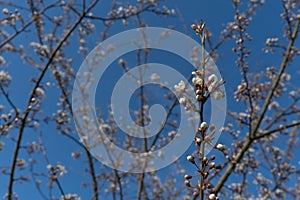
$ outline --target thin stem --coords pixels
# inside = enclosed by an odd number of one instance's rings
[[[202,34],[200,34],[201,44],[201,55],[202,77],[203,79],[201,87],[201,92],[200,111],[200,123],[204,122],[204,112],[205,96],[204,92],[206,91],[204,90],[205,84],[205,44],[205,37],[204,30]],[[204,178],[204,173],[201,173],[200,188],[200,199],[203,200],[204,200],[204,191],[202,188],[202,186],[204,182],[205,176]],[[203,161],[204,156],[205,146],[205,134],[203,130],[202,137],[202,141],[201,145],[202,149],[201,148],[202,159]],[[203,172],[205,171],[205,167],[202,161],[201,163],[201,171]]]

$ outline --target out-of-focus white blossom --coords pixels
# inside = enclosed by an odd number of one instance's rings
[[[155,82],[159,82],[160,81],[160,77],[157,73],[153,73],[150,78],[151,80],[151,81]]]
[[[219,100],[223,98],[224,97],[224,93],[220,90],[217,90],[212,93],[212,97],[216,100]]]
[[[2,11],[3,14],[6,15],[10,12],[9,11],[7,8],[3,8]]]
[[[122,66],[125,66],[126,62],[122,59],[119,59],[118,64]]]
[[[177,134],[176,133],[175,131],[171,131],[168,133],[168,137],[173,137]]]
[[[1,114],[1,119],[5,121],[7,120],[7,115],[5,114]]]
[[[0,84],[4,85],[5,86],[9,86],[10,82],[11,82],[12,78],[8,73],[2,70],[1,72],[0,70]]]
[[[269,110],[275,109],[279,107],[280,106],[278,102],[276,101],[274,101],[270,103],[268,107]]]
[[[72,152],[71,155],[73,159],[77,159],[81,156],[81,152]]]
[[[128,24],[128,20],[124,19],[122,21],[123,26],[125,26],[125,28]]]
[[[8,51],[13,51],[14,49],[14,47],[10,44],[5,44],[2,48],[3,50]],[[0,57],[1,57],[1,56],[0,55]],[[1,64],[0,63],[0,65],[1,65]]]
[[[178,84],[174,86],[175,92],[181,93],[185,91],[186,87],[185,83],[181,80]]]
[[[1,55],[0,57],[0,66],[4,65],[5,64],[5,60]]]
[[[265,41],[266,46],[270,46],[275,45],[278,41],[280,39],[276,38],[267,38],[266,43]]]
[[[179,99],[179,103],[182,105],[186,105],[187,101],[186,97],[182,97]]]
[[[43,89],[39,87],[35,90],[35,94],[38,98],[43,99],[45,98],[45,93]]]
[[[215,200],[216,199],[216,195],[214,194],[210,194],[209,196],[209,200]]]
[[[219,80],[218,79],[216,75],[214,74],[210,75],[208,78],[208,82],[215,83]]]
[[[48,46],[46,45],[42,45],[39,43],[35,42],[31,42],[30,45],[31,47],[35,48],[39,48],[43,50],[47,50],[46,51],[48,50]]]
[[[39,127],[39,123],[36,121],[34,121],[33,125],[34,129],[37,129]]]
[[[101,124],[100,126],[102,131],[105,132],[110,132],[111,130],[111,126],[110,126],[107,124]]]
[[[81,200],[81,198],[76,194],[67,194],[63,196],[62,195],[61,200]]]
[[[49,170],[52,169],[52,165],[50,164],[49,164],[45,167]]]
[[[281,80],[286,81],[290,81],[291,79],[291,75],[286,73],[283,73],[281,77]]]
[[[294,91],[290,91],[289,94],[291,97],[295,97],[296,95],[296,91],[292,90]]]

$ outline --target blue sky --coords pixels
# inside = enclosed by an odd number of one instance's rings
[[[230,1],[208,0],[193,0],[187,1],[171,0],[164,3],[170,8],[174,8],[176,12],[181,14],[184,21],[180,21],[178,15],[167,17],[156,17],[151,13],[145,13],[142,17],[146,22],[148,26],[159,27],[165,27],[174,26],[176,30],[189,35],[194,39],[199,40],[190,28],[190,24],[198,22],[202,19],[206,22],[208,28],[213,34],[213,42],[220,40],[220,32],[225,28],[228,21],[233,21],[234,14],[232,5]],[[75,161],[70,157],[71,152],[78,150],[78,146],[67,138],[57,133],[54,122],[48,124],[42,123],[37,131],[30,129],[25,129],[25,136],[22,142],[23,145],[37,140],[37,136],[41,134],[51,163],[55,164],[59,161],[66,165],[68,172],[61,180],[63,186],[66,193],[78,193],[82,199],[89,199],[91,195],[90,188],[86,189],[81,186],[81,183],[90,181],[88,173],[82,171],[86,166],[85,159]],[[257,10],[249,27],[249,32],[253,39],[253,42],[247,44],[253,50],[249,58],[250,67],[250,71],[258,71],[263,70],[266,66],[279,65],[281,58],[278,56],[270,55],[266,56],[262,50],[264,46],[265,40],[269,37],[278,37],[280,41],[283,35],[282,26],[282,20],[279,15],[282,9],[280,5],[277,1],[267,0],[264,7]],[[33,85],[29,83],[29,77],[36,77],[39,72],[35,69],[24,64],[17,55],[11,54],[3,54],[7,64],[2,68],[7,69],[13,78],[10,90],[11,97],[21,109],[25,108],[29,93]],[[236,56],[231,50],[235,41],[230,40],[220,48],[219,55],[220,56],[216,63],[222,75],[226,81],[227,105],[229,110],[240,110],[233,98],[233,92],[241,80],[239,70],[234,63]],[[56,87],[52,87],[45,92],[47,97],[43,103],[42,108],[44,112],[39,116],[45,116],[55,112],[58,108],[57,104],[58,94]],[[21,200],[26,199],[41,199],[32,183],[27,183],[21,184],[17,183],[14,188]],[[7,167],[10,165],[14,144],[9,138],[0,138],[5,144],[3,151],[0,154],[0,167]],[[79,68],[84,56],[78,54],[77,48],[78,44],[72,42],[69,47],[66,48],[65,53],[67,57],[74,58],[73,67],[75,71]],[[95,22],[96,30],[94,34],[87,38],[89,50],[93,49],[99,41],[99,35],[104,28],[102,22]],[[124,28],[120,22],[116,22],[112,27],[110,31],[110,35],[116,34],[122,31],[138,27],[130,20],[128,27]],[[164,60],[167,58],[154,53],[153,61],[176,65],[184,64],[184,62],[177,60]],[[94,11],[94,16],[98,13],[104,13],[111,8],[111,1],[102,1]],[[8,177],[0,175],[0,196],[3,197],[7,190]],[[14,40],[19,45],[24,43],[25,39],[29,41],[33,39],[29,33],[18,37]],[[37,169],[45,172],[45,162],[40,155],[36,157],[41,163]],[[108,72],[108,76],[117,77],[116,74],[120,74],[120,70],[116,70],[112,67]],[[222,134],[219,140],[223,143],[229,144],[231,138]],[[28,161],[29,158],[25,150],[20,150],[19,158],[24,158]],[[176,168],[174,166],[170,166],[158,172],[161,174]],[[3,96],[0,96],[1,103],[9,108]],[[44,82],[51,81],[49,71]],[[24,172],[17,172],[16,176],[22,174],[29,175],[27,170]],[[184,166],[187,170],[192,169],[188,162]],[[15,136],[17,135],[17,131],[12,131],[8,134]],[[74,34],[71,39],[72,41],[77,39],[77,34]],[[56,186],[52,194],[59,194]],[[47,186],[45,181],[42,187],[47,191]],[[95,167],[101,170],[101,166],[98,162]],[[103,88],[109,94],[110,88]],[[183,70],[182,73],[187,74],[191,72],[187,71]],[[28,43],[23,45],[28,49]],[[180,159],[185,161],[185,155]],[[178,175],[178,181],[183,180]],[[131,60],[133,65],[136,60]],[[183,28],[186,24],[187,29]],[[27,16],[30,14],[25,12]],[[4,17],[1,13],[0,17]],[[162,175],[162,179],[166,178]]]

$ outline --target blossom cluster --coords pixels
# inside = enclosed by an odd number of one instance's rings
[[[181,95],[179,102],[182,106],[184,106],[186,111],[192,110],[196,111],[196,107],[197,107],[195,100],[198,101],[202,101],[202,100],[206,101],[209,97],[211,97],[216,100],[219,100],[225,97],[224,91],[221,90],[220,86],[224,84],[224,80],[222,79],[218,81],[218,79],[216,75],[215,74],[211,74],[207,79],[207,80],[204,79],[201,71],[197,70],[192,72],[193,77],[192,79],[192,83],[195,89],[195,91],[193,88],[189,88],[185,82],[181,80],[179,83],[174,86],[174,89],[176,93]],[[195,99],[191,99],[192,93],[196,93]]]

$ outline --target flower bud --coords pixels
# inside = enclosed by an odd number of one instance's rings
[[[186,105],[187,102],[185,97],[183,97],[179,99],[179,103],[182,105]]]
[[[122,66],[125,66],[126,64],[126,63],[123,59],[119,59],[118,64]]]
[[[191,27],[194,31],[195,30],[197,29],[197,25],[193,24],[192,23]]]
[[[190,182],[191,181],[185,180],[185,184],[187,187],[191,187]]]
[[[217,82],[218,79],[216,75],[214,74],[213,74],[209,76],[208,79],[209,82]]]
[[[189,155],[188,157],[187,155],[187,160],[192,163],[195,164],[195,161],[193,156]]]
[[[210,164],[209,162],[209,169],[211,169],[215,167],[215,162],[211,162]]]
[[[213,188],[212,187],[212,186],[209,182],[207,185],[208,190],[209,189]]]
[[[4,9],[2,11],[4,15],[7,15],[9,12],[10,11],[6,8],[2,8]]]
[[[204,177],[205,180],[208,176],[209,174],[209,172],[205,172],[203,177]]]
[[[198,191],[194,191],[193,195],[194,197],[198,197],[199,196],[199,192]]]
[[[222,169],[222,165],[217,165],[215,168],[219,170]]]
[[[200,146],[201,145],[201,141],[202,141],[200,138],[196,137],[195,136],[194,140],[196,144],[196,145]]]
[[[209,196],[209,200],[216,200],[216,195],[214,194],[210,194]]]
[[[200,126],[200,127],[202,131],[206,131],[208,127],[208,124],[206,122],[202,122]]]
[[[224,151],[226,148],[226,146],[221,144],[217,144],[215,148],[221,151]]]
[[[187,179],[187,180],[192,178],[192,176],[190,175],[185,175],[184,178]]]

